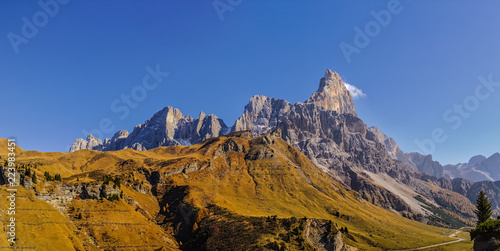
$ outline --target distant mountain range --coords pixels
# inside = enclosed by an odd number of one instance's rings
[[[147,150],[161,146],[192,145],[207,139],[233,132],[248,130],[256,137],[279,129],[283,140],[306,155],[316,166],[345,186],[358,192],[360,198],[383,208],[396,211],[405,217],[437,225],[450,226],[462,226],[474,222],[474,192],[477,187],[485,184],[468,181],[459,182],[444,177],[454,178],[467,174],[461,166],[456,168],[460,171],[446,172],[453,169],[443,167],[430,156],[424,156],[417,153],[403,153],[395,142],[375,127],[370,128],[357,116],[352,98],[341,79],[338,73],[328,70],[320,81],[318,90],[306,101],[292,104],[282,99],[276,99],[258,95],[251,98],[242,115],[230,129],[216,115],[206,115],[202,112],[197,119],[184,115],[177,109],[167,107],[153,115],[151,119],[135,127],[132,133],[125,131],[119,131],[110,139],[101,140],[90,135],[85,139],[77,139],[71,147],[70,152],[85,149],[108,151],[129,148],[140,150]],[[494,160],[475,158],[476,162],[469,169],[483,172],[495,170]],[[489,185],[489,195],[494,204],[495,212],[500,213],[500,190],[498,184]],[[489,177],[498,177],[489,172]]]
[[[409,153],[404,153],[396,143],[394,139],[389,137],[384,134],[376,127],[372,127],[368,129],[375,133],[380,142],[383,142],[387,149],[391,158],[401,161],[422,172],[439,178],[443,177],[449,179],[461,178],[476,182],[485,181],[500,181],[500,153],[495,153],[488,158],[482,155],[473,156],[468,163],[451,164],[443,165],[436,161],[434,161],[432,155],[424,155],[415,152]]]

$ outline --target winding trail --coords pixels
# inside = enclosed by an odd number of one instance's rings
[[[465,239],[457,237],[458,233],[462,232],[459,228],[458,230],[453,233],[454,234],[449,235],[449,237],[457,239],[458,240],[442,243],[433,245],[417,248],[412,249],[396,250],[394,251],[408,251],[423,250],[425,249],[437,247],[451,244],[459,242],[466,240]]]

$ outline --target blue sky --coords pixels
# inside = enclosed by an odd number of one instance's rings
[[[83,132],[98,128],[103,118],[114,131],[102,135],[109,138],[118,129],[131,130],[165,106],[175,106],[185,114],[197,117],[200,111],[217,114],[230,126],[240,116],[250,97],[257,94],[286,99],[293,103],[306,100],[318,87],[319,80],[327,68],[338,72],[344,81],[361,89],[366,97],[355,100],[358,114],[370,126],[375,125],[395,139],[404,151],[423,151],[415,142],[429,142],[434,130],[433,148],[426,146],[441,163],[462,162],[477,154],[490,155],[500,150],[499,114],[500,100],[500,87],[494,86],[485,99],[488,89],[482,88],[477,99],[476,90],[481,85],[478,76],[500,82],[499,1],[343,1],[213,0],[69,1],[52,2],[47,11],[35,1],[4,0],[0,2],[0,79],[2,94],[0,137],[16,137],[21,147],[31,150],[48,151],[67,151],[74,139],[84,137]],[[128,106],[128,113],[115,111],[125,104],[121,99],[122,95],[143,94],[141,87],[149,67],[168,74],[156,87],[146,91],[132,107]],[[365,32],[368,26],[373,37],[347,59],[339,46],[343,43],[355,46],[356,27]],[[382,24],[371,13],[385,13],[397,6],[389,21]],[[465,103],[467,117],[454,111],[447,113],[448,121],[442,116],[456,104]],[[36,32],[25,27],[23,17],[36,28]]]

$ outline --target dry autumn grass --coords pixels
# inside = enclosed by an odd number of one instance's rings
[[[250,139],[222,137],[191,146],[162,147],[146,151],[137,151],[129,149],[112,152],[102,152],[83,150],[72,153],[44,153],[33,151],[19,151],[18,164],[35,164],[37,177],[43,177],[44,172],[61,174],[64,185],[86,182],[102,182],[103,174],[119,177],[122,182],[121,189],[128,201],[73,200],[70,205],[71,209],[65,216],[57,211],[37,212],[20,212],[19,221],[37,221],[41,215],[49,217],[54,224],[47,223],[33,228],[19,225],[19,241],[25,245],[35,245],[44,250],[55,243],[71,250],[88,250],[109,245],[163,245],[167,250],[178,248],[169,230],[161,229],[154,221],[162,206],[154,196],[137,192],[132,188],[138,184],[150,188],[146,175],[155,172],[163,175],[162,181],[177,187],[184,186],[189,187],[185,202],[195,208],[205,208],[212,203],[242,217],[267,217],[275,214],[278,218],[302,217],[330,220],[339,226],[349,228],[349,235],[344,237],[345,242],[362,250],[384,250],[414,248],[454,240],[442,234],[446,229],[431,226],[406,219],[393,212],[375,206],[359,198],[357,193],[342,186],[315,166],[301,153],[280,139],[269,145],[251,144]],[[228,139],[251,151],[270,150],[274,157],[252,160],[245,158],[245,152],[229,151],[225,153],[216,153]],[[30,199],[19,203],[19,207],[38,209],[55,209],[48,204],[36,198],[32,190],[19,189]],[[198,167],[205,166],[203,170],[188,172],[180,172],[196,162]],[[0,232],[0,246],[7,245],[5,232]],[[260,235],[262,244],[272,240],[272,235]],[[6,149],[0,148],[0,157],[5,158]],[[3,199],[1,207],[4,211],[6,203]],[[39,190],[44,182],[36,185]],[[147,250],[137,246],[135,250]],[[179,172],[169,176],[164,174]],[[83,217],[78,219],[80,211]]]

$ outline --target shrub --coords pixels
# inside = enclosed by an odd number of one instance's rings
[[[54,179],[50,174],[50,173],[46,171],[45,173],[44,171],[44,175],[47,181],[53,181]]]
[[[120,181],[118,177],[115,177],[114,184],[116,187],[120,187],[121,185],[120,186]]]
[[[487,221],[480,224],[474,229],[470,231],[471,240],[473,240],[477,237],[481,235],[500,234],[500,220],[487,220]]]
[[[113,194],[107,197],[109,198],[106,198],[110,201],[118,201],[120,198],[118,194]]]

